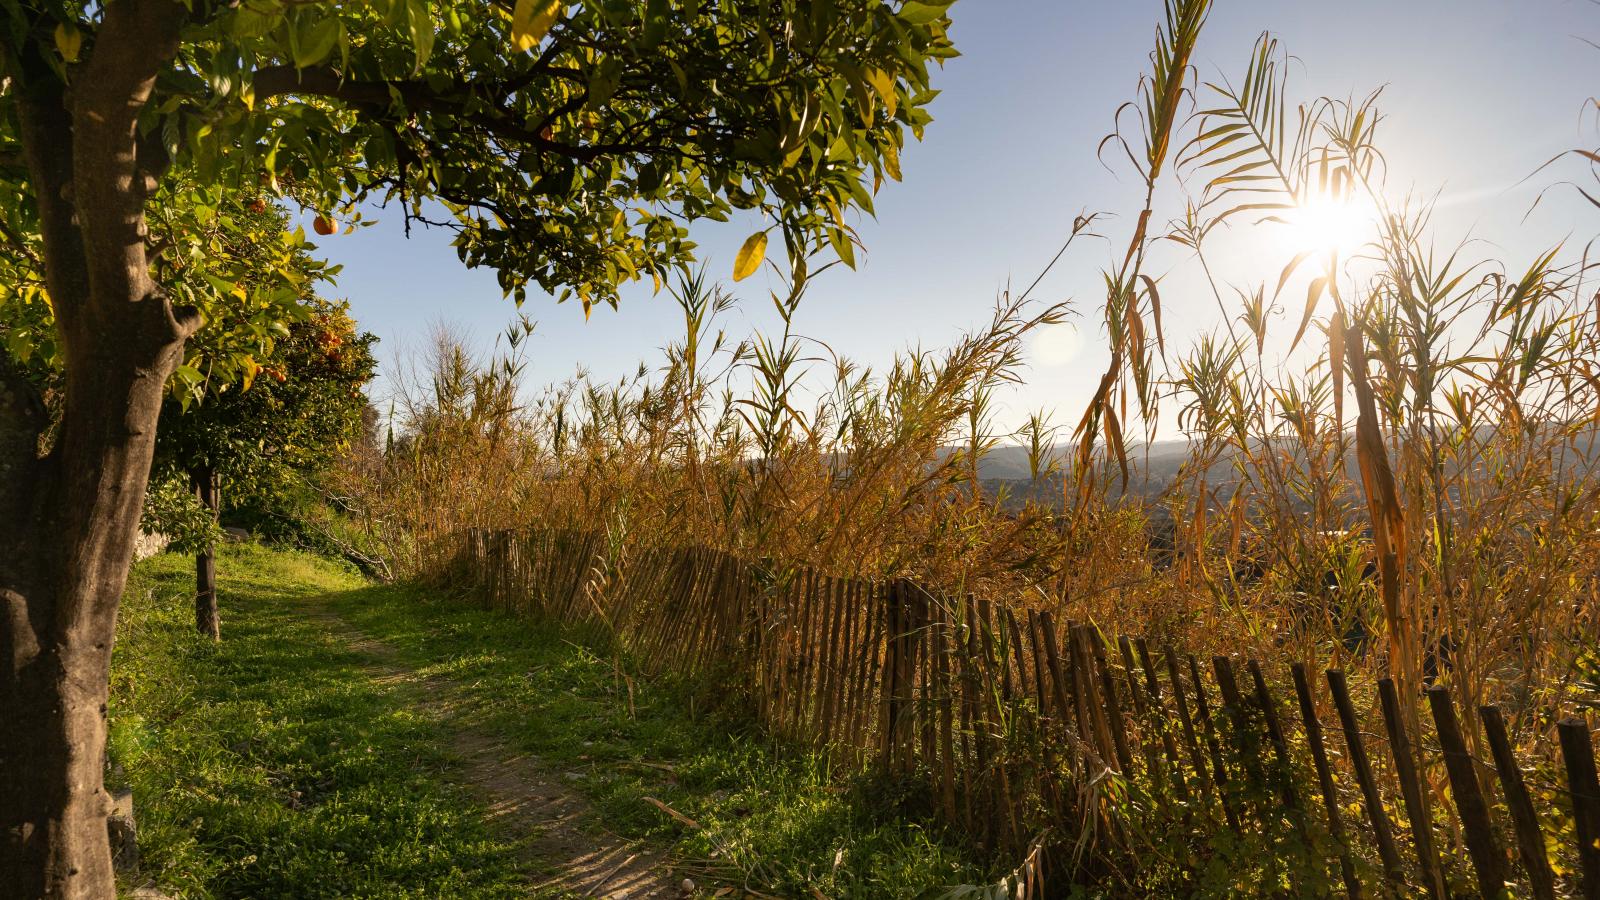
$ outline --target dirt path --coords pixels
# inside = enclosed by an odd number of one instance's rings
[[[682,897],[660,853],[602,830],[586,799],[535,757],[516,751],[499,737],[464,723],[462,687],[447,677],[421,675],[405,663],[395,649],[365,633],[329,609],[307,606],[308,613],[345,639],[347,645],[372,659],[368,668],[380,683],[390,685],[447,728],[451,754],[461,760],[456,775],[487,806],[489,827],[513,843],[530,879],[532,891],[564,890],[580,896],[610,900],[644,900]]]

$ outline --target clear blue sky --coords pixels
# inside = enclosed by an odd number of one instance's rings
[[[952,35],[963,55],[938,74],[928,136],[903,154],[904,182],[885,186],[877,199],[878,216],[858,228],[868,250],[856,271],[835,268],[814,283],[797,319],[798,330],[859,361],[880,366],[907,345],[941,346],[986,320],[997,293],[1009,282],[1025,287],[1054,253],[1080,211],[1120,212],[1101,229],[1124,246],[1140,190],[1126,172],[1106,170],[1094,154],[1117,106],[1132,95],[1161,16],[1160,0],[958,0]],[[1524,222],[1521,218],[1539,189],[1578,171],[1571,164],[1516,186],[1548,157],[1595,140],[1595,117],[1582,118],[1585,99],[1600,92],[1600,52],[1579,39],[1600,40],[1600,5],[1580,0],[1352,0],[1337,5],[1262,0],[1218,0],[1195,60],[1202,79],[1239,74],[1258,32],[1273,30],[1297,58],[1290,89],[1297,97],[1361,94],[1385,84],[1382,142],[1391,163],[1390,193],[1443,191],[1437,215],[1441,240],[1482,239],[1484,252],[1523,267],[1538,248],[1566,239],[1578,246],[1600,233],[1600,213],[1560,188]],[[486,348],[515,314],[488,271],[468,271],[457,260],[445,233],[416,230],[405,239],[397,215],[357,234],[323,239],[322,250],[345,269],[331,295],[349,298],[357,319],[380,338],[379,355],[387,363],[420,344],[434,321],[457,323]],[[676,337],[680,324],[670,299],[630,289],[619,312],[601,307],[586,323],[580,307],[531,294],[523,312],[540,323],[529,353],[531,386],[568,377],[579,364],[608,379],[660,361],[658,349]],[[1075,340],[1052,337],[1048,366],[1036,358],[1024,385],[1005,398],[1005,425],[1013,425],[1025,409],[1052,407],[1063,421],[1077,417],[1106,361],[1098,331],[1099,271],[1112,254],[1106,242],[1084,242],[1063,260],[1035,296],[1076,300],[1083,326]],[[1218,325],[1216,306],[1178,254],[1159,257],[1169,348]],[[694,233],[713,274],[726,278],[749,223],[698,226]],[[727,322],[735,335],[773,322],[760,274],[734,287],[744,302]],[[1260,254],[1241,249],[1221,261],[1223,279],[1271,280],[1286,255],[1262,266]]]

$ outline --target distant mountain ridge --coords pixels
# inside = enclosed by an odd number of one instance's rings
[[[1012,445],[996,447],[986,452],[979,461],[978,474],[986,492],[992,495],[1005,491],[1011,503],[1020,503],[1029,499],[1053,505],[1061,501],[1064,471],[1069,468],[1076,445],[1056,444],[1046,450],[1040,462],[1041,474],[1036,482],[1030,469],[1028,448]],[[1179,438],[1130,447],[1128,455],[1130,477],[1127,491],[1148,501],[1157,498],[1171,486],[1192,454],[1192,442]],[[1592,476],[1600,464],[1600,446],[1586,448],[1565,446],[1557,463],[1573,477]],[[1235,451],[1229,450],[1222,453],[1205,475],[1212,488],[1232,482]],[[1359,468],[1353,449],[1344,458],[1345,475],[1353,490],[1359,482]],[[1059,463],[1058,472],[1048,475],[1042,474],[1052,460]],[[953,447],[941,452],[941,459],[947,459],[961,450]],[[1285,438],[1288,453],[1297,455],[1297,445]],[[1120,486],[1114,484],[1112,496],[1120,495]]]

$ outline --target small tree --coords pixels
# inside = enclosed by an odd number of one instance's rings
[[[152,224],[163,213],[217,214],[218,205],[187,203],[178,185],[233,198],[265,186],[286,191],[325,214],[371,197],[397,201],[409,221],[433,219],[455,230],[463,261],[498,268],[503,289],[520,300],[530,282],[585,303],[615,302],[619,282],[660,277],[693,257],[685,223],[748,208],[772,223],[748,239],[735,268],[746,275],[765,257],[768,227],[779,227],[791,265],[803,278],[807,254],[824,246],[852,259],[848,209],[870,210],[872,191],[883,178],[898,178],[905,131],[919,135],[929,119],[929,63],[951,55],[945,0],[456,0],[354,0],[333,5],[257,0],[4,0],[0,52],[0,179],[8,246],[35,265],[54,316],[47,334],[64,361],[60,426],[53,432],[38,388],[9,362],[0,362],[0,704],[0,883],[21,896],[108,897],[113,893],[102,772],[109,657],[168,377],[201,381],[183,368],[185,343],[203,323],[207,299],[176,295],[158,275],[168,249]],[[220,303],[242,285],[226,279],[214,287]]]
[[[192,404],[169,398],[163,410],[156,451],[155,476],[184,478],[215,522],[221,506],[220,490],[224,482],[240,495],[272,498],[307,472],[324,466],[362,430],[366,399],[361,389],[374,375],[376,364],[370,349],[376,338],[358,331],[345,306],[313,297],[304,304],[307,316],[288,326],[288,335],[273,341],[271,352],[257,362],[253,375],[238,388],[215,392]],[[214,529],[205,529],[193,549],[196,555],[196,628],[203,634],[220,638],[215,575]]]

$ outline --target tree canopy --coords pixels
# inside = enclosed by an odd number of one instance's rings
[[[697,218],[725,219],[736,209],[759,210],[795,255],[829,245],[848,262],[854,259],[847,209],[872,210],[872,194],[883,179],[898,179],[905,131],[920,136],[929,119],[929,63],[955,54],[946,34],[948,0],[894,4],[873,0],[690,0],[436,3],[429,0],[378,0],[333,4],[248,0],[235,4],[172,5],[164,14],[180,18],[172,64],[151,64],[151,95],[138,122],[140,168],[175,173],[152,198],[159,209],[193,209],[195,224],[234,192],[277,191],[333,218],[355,222],[368,201],[398,206],[406,220],[452,227],[462,260],[498,269],[503,289],[521,301],[529,283],[584,303],[615,302],[619,283],[658,278],[693,255],[685,224]],[[70,83],[90,76],[103,62],[94,49],[118,28],[159,28],[155,15],[116,17],[114,4],[3,2],[11,10],[13,62],[47,66]],[[9,232],[26,245],[28,193],[12,184]],[[753,237],[740,261],[746,272],[759,262],[766,240]]]
[[[302,304],[306,316],[288,327],[287,335],[274,341],[270,352],[259,358],[252,384],[210,394],[197,403],[184,405],[185,394],[167,401],[157,438],[156,477],[187,482],[204,475],[219,475],[234,502],[246,499],[270,506],[290,491],[302,476],[316,472],[360,435],[368,402],[362,387],[374,376],[373,336],[359,331],[345,305],[311,297]],[[198,534],[182,548],[199,549],[209,534]],[[187,536],[180,524],[177,532],[162,528],[172,539]],[[154,526],[171,526],[157,514]]]

